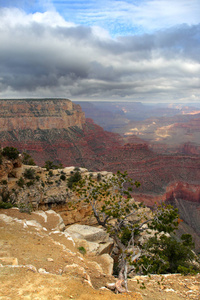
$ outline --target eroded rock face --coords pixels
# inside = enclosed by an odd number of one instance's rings
[[[124,171],[126,170],[133,179],[140,181],[141,187],[135,192],[147,195],[151,194],[160,195],[164,193],[167,186],[173,182],[179,181],[183,181],[190,184],[199,184],[200,178],[200,156],[178,155],[159,155],[149,149],[148,145],[142,142],[124,144],[123,139],[117,134],[104,131],[101,127],[97,125],[90,119],[86,120],[80,106],[73,104],[70,100],[62,99],[42,99],[33,100],[1,100],[0,125],[2,121],[0,133],[1,146],[13,146],[17,148],[21,151],[26,151],[31,154],[38,165],[43,165],[46,160],[63,163],[64,166],[71,166],[84,167],[89,170],[98,171],[108,171],[115,172],[119,170]]]
[[[64,227],[63,221],[60,215],[51,210],[47,211],[41,211],[33,212],[32,214],[22,213],[16,208],[5,210],[0,210],[0,267],[1,271],[4,266],[15,266],[21,268],[25,268],[34,272],[34,273],[47,274],[49,273],[63,275],[70,274],[80,278],[86,280],[89,285],[93,285],[93,278],[104,276],[112,274],[112,258],[109,262],[109,255],[99,255],[98,253],[94,258],[94,254],[88,253],[86,258],[79,252],[78,247],[71,235],[69,233],[61,231]],[[105,261],[105,256],[108,258]]]
[[[81,109],[79,105],[76,105],[67,99],[25,99],[21,100],[18,99],[14,100],[0,100],[0,132],[10,131],[14,131],[25,130],[29,129],[34,130],[40,129],[41,130],[49,130],[55,128],[60,129],[67,128],[73,126],[77,126],[81,128],[85,120],[84,114]]]
[[[65,230],[73,236],[71,237],[82,239],[86,239],[87,241],[100,243],[107,242],[108,240],[108,234],[101,228],[94,227],[86,225],[83,225],[75,224],[70,226]]]
[[[88,253],[95,255],[101,255],[106,254],[110,254],[113,248],[114,244],[114,242],[112,238],[110,238],[107,232],[101,228],[85,225],[75,224],[70,226],[64,231],[71,235],[75,242],[79,247],[84,247],[84,248],[87,252]],[[111,260],[112,262],[112,269],[113,267],[113,260]],[[107,272],[111,275],[113,273]]]
[[[2,159],[2,163],[0,165],[0,180],[8,180],[9,177],[13,177],[15,178],[19,177],[19,176],[21,172],[22,163],[20,158],[14,160],[10,160],[3,158]]]
[[[172,184],[171,184],[167,187],[166,192],[166,200],[170,201],[171,200],[180,199],[200,204],[200,186],[198,185],[190,184],[183,182],[177,182]]]

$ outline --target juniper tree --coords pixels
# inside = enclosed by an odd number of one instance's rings
[[[151,272],[153,268],[157,270],[156,266],[158,262],[164,261],[161,254],[157,256],[161,259],[159,260],[154,260],[154,255],[152,249],[155,249],[152,245],[148,247],[144,248],[140,241],[140,236],[142,232],[153,232],[155,240],[159,243],[159,234],[165,235],[166,233],[171,234],[178,228],[178,211],[171,206],[161,205],[156,207],[153,213],[147,214],[143,203],[136,203],[131,197],[132,186],[139,187],[140,183],[136,181],[133,184],[132,179],[129,179],[126,172],[122,173],[118,171],[116,174],[100,181],[91,177],[87,178],[83,178],[73,185],[73,189],[76,193],[78,197],[78,202],[83,201],[87,203],[91,206],[94,215],[99,225],[103,226],[114,240],[119,252],[119,268],[118,281],[115,286],[119,292],[127,291],[127,277],[130,272],[135,271],[141,271],[146,270],[146,273]],[[147,263],[147,264],[154,266],[148,269],[145,263],[144,258],[147,253],[152,253]],[[125,289],[121,287],[123,283]]]

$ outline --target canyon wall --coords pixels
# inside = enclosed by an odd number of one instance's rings
[[[85,121],[85,116],[80,107],[80,106],[73,103],[69,100],[65,99],[13,99],[7,100],[0,100],[0,132],[11,131],[15,131],[31,129],[32,130],[49,130],[55,128],[60,129],[67,128],[73,126],[78,126],[80,129]]]
[[[97,125],[90,119],[86,119],[79,105],[73,104],[70,100],[62,99],[29,99],[25,100],[0,100],[0,142],[2,147],[9,146],[14,146],[21,152],[27,152],[32,155],[36,163],[41,166],[48,160],[68,166],[84,167],[91,171],[107,171],[116,172],[117,170],[126,171],[134,180],[138,180],[141,184],[140,188],[134,190],[134,197],[138,200],[144,201],[147,205],[152,206],[154,202],[167,201],[171,201],[177,205],[194,230],[200,230],[192,224],[182,209],[181,203],[187,203],[188,207],[192,207],[191,211],[200,207],[198,187],[200,182],[200,156],[188,150],[189,155],[183,154],[172,154],[166,155],[158,154],[150,149],[148,145],[138,139],[137,138],[136,143],[131,142],[126,144],[123,139],[119,134],[104,131],[103,128]]]
[[[179,181],[198,185],[200,181],[200,159],[199,155],[183,155],[185,154],[165,155],[158,154],[149,149],[148,145],[142,142],[124,144],[122,137],[118,134],[105,131],[90,119],[86,119],[79,105],[73,104],[70,100],[64,99],[27,99],[23,100],[0,100],[0,136],[1,146],[13,146],[17,148],[22,152],[25,151],[31,154],[38,165],[42,166],[46,160],[50,160],[56,163],[61,163],[65,166],[71,165],[85,167],[90,170],[97,171],[105,170],[115,172],[118,170],[127,171],[132,178],[141,182],[141,186],[135,193],[149,194],[157,196],[165,193],[167,186],[172,183]]]

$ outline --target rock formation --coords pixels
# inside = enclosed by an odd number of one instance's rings
[[[60,129],[67,128],[75,126],[82,128],[82,126],[85,121],[84,114],[81,109],[79,105],[76,105],[69,100],[65,99],[24,99],[20,100],[17,99],[13,100],[0,100],[0,131],[2,132],[13,131],[17,133],[22,130],[27,130],[29,129],[33,131],[38,129],[43,130],[50,130],[54,128]]]
[[[0,298],[7,300],[11,299],[16,300],[20,298],[25,299],[59,299],[100,300],[107,299],[111,300],[124,299],[136,300],[149,299],[158,299],[162,300],[167,299],[181,300],[190,298],[195,300],[199,299],[200,275],[192,276],[183,276],[179,274],[175,274],[143,276],[136,276],[129,280],[129,293],[124,295],[116,295],[105,288],[106,284],[117,280],[112,276],[107,274],[109,260],[108,259],[108,254],[98,256],[82,255],[71,237],[63,231],[57,230],[61,224],[59,215],[51,211],[47,212],[39,211],[31,214],[21,213],[16,208],[7,210],[0,210]],[[145,285],[145,289],[141,288]]]
[[[65,166],[72,166],[83,167],[96,172],[107,170],[113,172],[126,170],[133,179],[140,181],[141,187],[134,191],[134,195],[137,199],[146,202],[150,207],[155,201],[166,200],[169,198],[166,194],[166,190],[170,185],[174,185],[179,182],[191,185],[199,185],[200,179],[200,158],[197,154],[198,150],[190,147],[184,147],[183,154],[167,155],[158,154],[149,149],[148,145],[136,138],[129,143],[125,144],[121,136],[117,134],[105,131],[90,119],[85,119],[84,114],[79,105],[73,104],[70,100],[62,99],[23,99],[19,100],[0,100],[0,139],[2,147],[11,146],[18,148],[21,152],[25,151],[32,155],[38,165],[43,166],[47,159],[56,163],[61,163]],[[43,177],[44,187],[39,188],[36,193],[34,189],[30,192],[30,196],[25,192],[21,192],[24,198],[30,197],[35,199],[35,208],[40,201],[40,206],[55,206],[58,211],[62,206],[68,196],[66,190],[59,195],[51,194],[57,183],[53,184],[44,184],[52,181],[47,172]],[[9,184],[12,188],[14,172],[21,172],[15,165],[15,171],[9,162],[3,163],[0,167],[0,172],[5,175],[2,179],[9,179]],[[84,218],[81,208],[76,216],[72,215],[63,216],[69,224],[74,222],[74,220],[78,215]],[[198,117],[187,123],[189,127],[192,123],[196,132],[199,128]],[[184,197],[189,194],[186,190],[181,188],[181,193],[184,201],[191,202],[191,197]],[[176,127],[188,131],[189,129],[183,126],[181,122]],[[7,178],[5,172],[6,167],[9,170]],[[36,168],[38,172],[42,171]]]

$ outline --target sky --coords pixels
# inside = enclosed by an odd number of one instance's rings
[[[157,102],[185,103],[200,102],[200,0],[110,0],[106,1],[100,0],[74,0],[43,0],[0,0],[0,98],[21,98],[50,97],[67,98],[73,101],[92,101],[96,100],[105,101],[139,101],[148,103]]]

